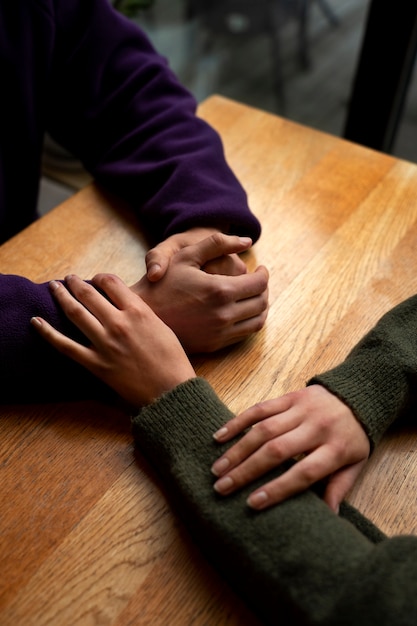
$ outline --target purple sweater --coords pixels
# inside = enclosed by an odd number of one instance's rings
[[[43,138],[45,131],[79,159],[99,183],[128,202],[139,218],[152,243],[196,225],[227,225],[229,232],[252,237],[255,242],[260,235],[260,224],[248,208],[246,194],[225,161],[222,144],[215,131],[195,115],[196,103],[190,93],[181,86],[161,56],[157,54],[146,36],[133,24],[111,8],[108,0],[21,0],[0,4],[0,58],[3,82],[0,123],[0,241],[4,241],[35,219]],[[36,337],[29,325],[31,315],[40,314],[68,333],[69,327],[49,295],[47,285],[36,285],[20,277],[0,275],[0,371],[2,401],[21,401],[48,398],[62,398],[91,395],[91,377],[80,368],[59,356]]]

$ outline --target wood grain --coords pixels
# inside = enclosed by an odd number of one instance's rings
[[[312,375],[337,364],[386,310],[417,291],[415,252],[417,237],[417,167],[413,165],[216,96],[202,104],[200,112],[221,134],[229,162],[247,189],[250,205],[263,224],[263,237],[245,256],[251,272],[261,263],[270,270],[270,309],[267,325],[260,333],[240,345],[193,361],[199,374],[206,376],[233,411],[303,385]],[[145,625],[219,625],[256,624],[255,619],[204,561],[169,508],[152,471],[134,451],[127,419],[118,408],[85,401],[81,403],[2,407],[0,425],[1,509],[0,532],[0,622],[2,626]],[[133,218],[113,199],[92,184],[0,248],[0,267],[3,273],[17,273],[38,281],[60,278],[73,271],[88,279],[100,271],[113,271],[130,284],[143,274],[146,242]],[[412,420],[389,433],[375,453],[349,499],[388,533],[415,532],[416,438]]]

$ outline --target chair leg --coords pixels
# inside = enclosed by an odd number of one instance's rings
[[[308,38],[307,34],[308,14],[308,4],[309,0],[302,0],[299,4],[299,13],[298,17],[299,21],[298,32],[298,50],[300,66],[306,71],[310,66],[310,59],[308,53]]]
[[[337,26],[339,22],[338,18],[333,12],[328,4],[325,0],[299,0],[298,7],[298,20],[299,24],[298,31],[298,42],[299,52],[298,50],[300,65],[304,70],[308,70],[311,64],[310,58],[308,52],[308,29],[309,13],[311,2],[314,1],[318,4],[329,21],[333,26]]]
[[[286,107],[286,96],[284,86],[284,78],[282,68],[280,33],[281,21],[274,3],[269,4],[268,18],[268,22],[267,22],[270,33],[270,40],[271,44],[274,69],[274,85],[277,98],[279,112],[285,115]]]
[[[324,13],[331,25],[336,26],[339,24],[339,20],[326,1],[327,0],[315,0],[320,7],[323,13]]]

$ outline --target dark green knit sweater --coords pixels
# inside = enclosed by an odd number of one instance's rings
[[[213,441],[212,435],[231,415],[205,380],[198,378],[181,385],[141,411],[133,422],[134,439],[164,479],[174,506],[209,559],[265,624],[321,624],[365,626],[412,626],[417,623],[417,537],[387,538],[355,509],[344,503],[338,516],[332,513],[319,497],[311,490],[263,512],[250,511],[245,502],[254,485],[226,498],[215,495],[210,466],[224,449]],[[321,383],[345,400],[363,422],[374,443],[412,398],[417,365],[417,297],[407,301],[386,315],[352,352],[343,364],[311,381]]]

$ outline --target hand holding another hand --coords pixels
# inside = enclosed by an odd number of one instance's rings
[[[146,303],[139,298],[115,275],[100,274],[92,279],[93,286],[73,275],[66,278],[66,286],[56,281],[51,282],[52,293],[67,316],[91,342],[91,346],[84,346],[62,334],[41,318],[32,318],[32,324],[44,338],[63,354],[75,360],[111,387],[123,398],[136,407],[147,404],[184,381],[194,377],[195,373],[176,336],[153,312]],[[105,293],[109,298],[104,297],[97,289]]]
[[[254,273],[241,272],[235,264],[235,273],[231,275],[212,273],[220,262],[219,270],[226,269],[227,263],[237,255],[250,247],[251,239],[225,235],[217,232],[197,243],[180,248],[171,257],[163,278],[155,282],[150,282],[146,275],[137,283],[131,287],[132,291],[140,296],[175,333],[188,353],[211,352],[245,339],[262,328],[266,320],[268,308],[268,271],[262,266],[258,267]],[[211,273],[203,270],[208,265]]]
[[[156,282],[163,278],[169,266],[171,259],[181,250],[189,246],[193,246],[205,239],[216,233],[222,234],[220,230],[213,227],[195,227],[186,231],[172,235],[147,252],[145,260],[147,269],[147,277],[149,281]],[[237,253],[242,251],[241,249],[236,252],[222,254],[213,259],[208,261],[202,269],[208,273],[234,276],[245,274],[247,270],[245,263],[240,259]]]

